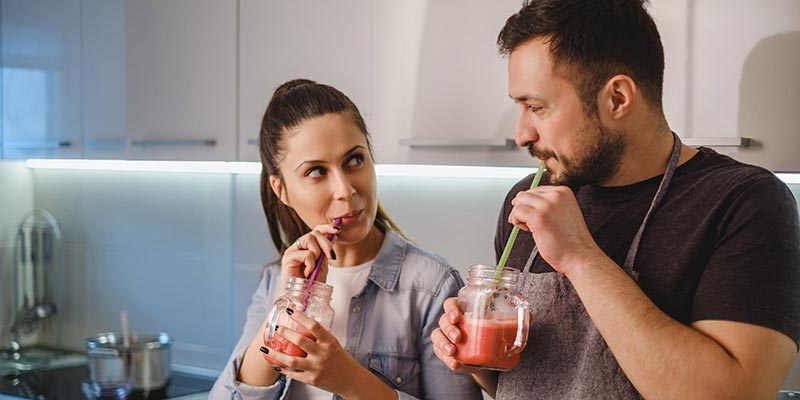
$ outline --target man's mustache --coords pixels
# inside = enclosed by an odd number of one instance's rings
[[[535,147],[532,143],[531,145],[527,146],[527,149],[530,155],[535,158],[545,159],[550,158],[555,158],[555,154],[551,152],[537,149]]]

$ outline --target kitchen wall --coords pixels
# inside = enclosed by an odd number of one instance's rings
[[[258,195],[258,175],[50,170],[28,170],[22,163],[0,163],[0,201],[4,206],[0,215],[1,272],[8,275],[11,263],[12,235],[21,216],[34,206],[50,210],[58,221],[63,233],[65,258],[65,295],[60,306],[64,317],[62,345],[80,350],[83,338],[96,333],[119,329],[119,310],[127,309],[132,329],[140,331],[164,330],[175,336],[174,362],[208,370],[220,370],[238,337],[245,318],[245,312],[263,264],[277,257],[269,239]],[[494,261],[493,234],[500,203],[515,179],[380,177],[379,194],[385,207],[412,239],[448,258],[465,275],[469,263]],[[800,363],[791,372],[784,387],[800,390]],[[796,197],[800,198],[800,184],[789,185]],[[0,314],[10,306],[4,297]],[[8,288],[2,288],[0,294],[8,297]]]
[[[210,369],[220,369],[240,333],[246,309],[264,263],[277,257],[268,235],[258,194],[258,175],[45,170],[39,169],[32,173],[35,205],[53,212],[63,231],[66,266],[66,295],[63,301],[63,346],[80,349],[85,336],[119,328],[119,311],[126,309],[133,329],[143,331],[164,330],[176,337],[175,362]],[[410,237],[422,245],[434,249],[452,261],[465,274],[468,265],[475,262],[492,263],[494,258],[492,237],[500,202],[515,179],[467,179],[381,177],[380,195],[386,208]]]
[[[32,205],[50,210],[61,225],[65,247],[66,296],[60,304],[64,319],[62,345],[80,350],[83,337],[100,332],[119,329],[119,310],[127,309],[132,329],[140,331],[165,330],[175,337],[174,362],[211,370],[220,370],[240,333],[246,310],[263,264],[277,257],[268,236],[258,195],[258,175],[49,170],[39,169],[31,171],[18,164],[0,163],[0,187],[17,187],[22,196],[10,195],[4,189],[0,195],[1,204],[17,204],[15,212],[4,208],[0,216],[3,237],[8,238],[21,215]],[[379,194],[385,207],[410,237],[423,246],[435,250],[450,260],[465,275],[468,264],[476,262],[493,263],[493,233],[500,202],[516,179],[380,177]],[[800,389],[800,365],[796,365],[787,381],[786,388]],[[796,197],[800,198],[800,184],[790,185]]]

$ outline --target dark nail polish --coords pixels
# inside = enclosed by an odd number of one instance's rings
[[[269,354],[269,349],[263,346],[261,346],[259,350],[263,353],[265,354]]]
[[[294,310],[290,308],[288,308],[287,307],[286,312],[288,315],[292,315],[294,312]]]
[[[332,260],[336,260],[336,255],[334,250],[332,248],[331,253],[331,258]]]
[[[281,368],[279,367],[274,367],[274,370],[278,372],[282,371],[281,370]]]
[[[341,227],[334,225],[333,228],[338,231],[341,231]]]

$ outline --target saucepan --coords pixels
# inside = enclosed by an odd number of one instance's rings
[[[127,340],[123,340],[122,334],[115,332],[108,332],[86,338],[85,343],[88,357],[89,375],[90,382],[99,384],[119,382],[127,382],[132,390],[147,392],[158,390],[167,385],[171,374],[171,350],[172,338],[166,333],[148,334],[130,333]]]

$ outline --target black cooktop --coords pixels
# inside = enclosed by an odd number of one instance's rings
[[[52,400],[86,400],[82,386],[89,376],[86,366],[78,366],[55,369],[37,370],[0,376],[0,393],[33,399]],[[157,391],[151,391],[146,394],[135,391],[130,394],[128,400],[147,399],[167,399],[175,397],[209,391],[213,385],[215,378],[186,374],[173,371],[169,382],[165,387]]]

